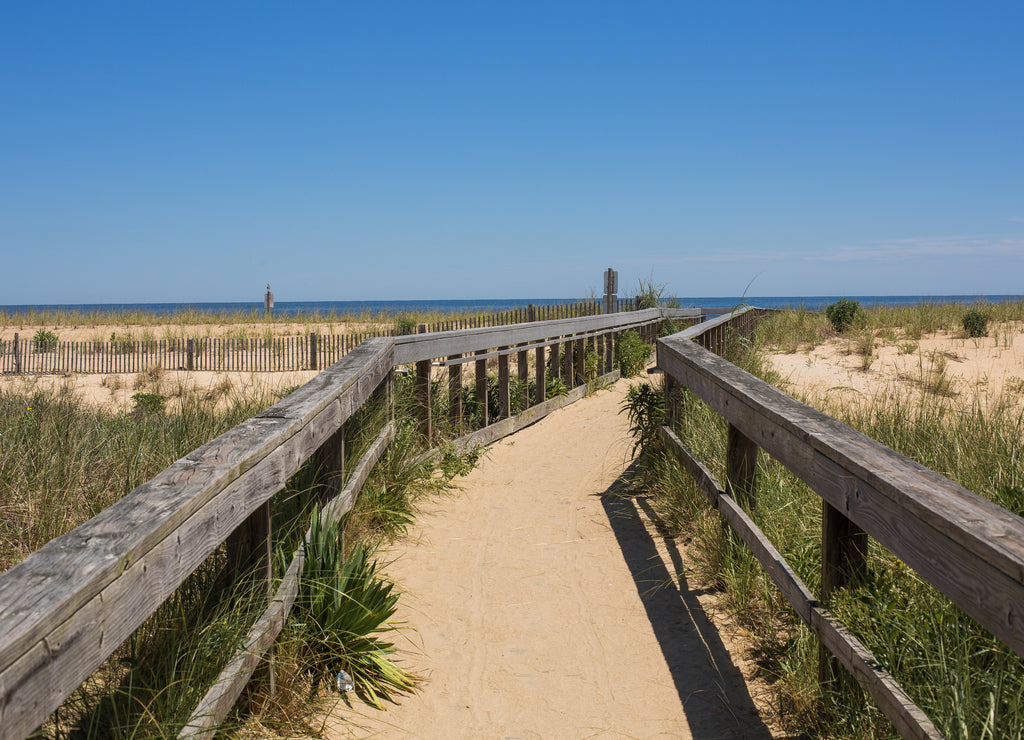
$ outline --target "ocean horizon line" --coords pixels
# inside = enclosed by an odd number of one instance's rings
[[[405,311],[436,311],[441,313],[467,311],[502,311],[537,306],[574,304],[595,298],[502,298],[498,299],[412,299],[324,301],[275,301],[273,312],[275,316],[311,313],[330,314],[363,313],[401,313]],[[666,297],[683,307],[704,308],[726,308],[742,305],[752,305],[765,308],[805,308],[809,310],[821,310],[829,304],[844,297],[867,305],[911,305],[917,303],[993,303],[1024,300],[1024,294],[876,295],[848,295],[791,296],[748,296]],[[66,303],[49,303],[0,305],[0,312],[15,314],[31,312],[121,313],[137,311],[165,316],[188,311],[197,311],[217,313],[264,312],[263,301],[230,302],[183,301],[178,302]]]

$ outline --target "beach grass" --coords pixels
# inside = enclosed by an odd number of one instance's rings
[[[886,550],[872,542],[868,554],[869,579],[856,587],[837,592],[828,605],[949,738],[1024,737],[1024,662]],[[824,691],[818,682],[818,641],[804,628],[751,555],[730,536],[693,482],[649,434],[637,489],[651,494],[664,524],[689,539],[698,556],[695,567],[702,580],[723,591],[724,607],[747,628],[762,670],[774,685],[773,711],[787,729],[825,738],[888,738],[896,731],[849,676],[837,682],[838,690]],[[1017,514],[1024,514],[1024,420],[1013,398],[986,404],[940,393],[910,395],[889,389],[862,403],[847,404],[834,396],[821,410]],[[819,590],[821,562],[821,499],[783,466],[762,454],[758,466],[757,508],[753,518],[813,592]],[[765,350],[816,342],[830,335],[815,315],[799,311],[776,314],[762,323],[754,346],[735,343],[732,360],[772,384],[783,381],[766,362]],[[726,424],[722,418],[688,391],[681,392],[678,434],[721,481],[725,479]],[[894,330],[898,335],[957,330],[967,304],[867,310],[867,322],[873,331]],[[992,315],[1004,322],[1019,322],[1024,314],[1021,303],[993,307]]]
[[[279,391],[228,389],[225,395],[184,389],[172,409],[137,397],[134,409],[115,411],[94,408],[81,401],[70,387],[43,389],[16,386],[0,392],[0,570],[13,566],[49,540],[78,526],[184,455],[278,401],[290,388]],[[86,737],[174,737],[265,604],[265,590],[243,578],[239,586],[228,575],[224,548],[216,550],[138,630],[64,704],[42,729],[43,735]],[[340,557],[362,552],[346,583],[380,605],[379,575],[372,566],[374,547],[402,533],[412,520],[418,499],[447,491],[455,474],[470,469],[476,457],[462,457],[449,474],[435,474],[435,466],[422,458],[424,443],[415,420],[411,384],[398,383],[395,393],[396,438],[374,470],[352,512],[337,527],[346,546]],[[303,726],[332,694],[318,688],[330,665],[355,665],[354,644],[379,657],[382,643],[369,639],[312,643],[309,619],[287,627],[276,649],[276,691],[271,692],[265,670],[258,673],[228,729],[256,722],[287,736],[315,729]],[[315,458],[301,468],[272,499],[274,543],[278,579],[299,544],[325,488],[325,474]],[[351,470],[391,415],[383,393],[357,411],[345,425],[346,469]],[[381,696],[387,685],[366,672],[376,666],[387,675],[393,674],[375,657],[354,673],[369,682],[356,687],[368,697]],[[332,617],[332,631],[356,632],[355,626],[343,627],[347,613]],[[325,654],[323,645],[345,646],[346,655]],[[366,634],[391,629],[363,621]],[[411,687],[409,676],[396,684],[401,691]],[[316,601],[316,594],[307,590],[303,599]]]

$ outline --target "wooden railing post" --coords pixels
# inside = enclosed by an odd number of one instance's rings
[[[585,339],[581,338],[574,341],[575,369],[575,385],[582,385],[586,383],[585,370]]]
[[[449,365],[448,371],[449,377],[449,415],[450,421],[457,433],[461,433],[463,426],[462,381],[462,364]],[[448,358],[454,360],[459,359],[462,355],[453,355]]]
[[[528,354],[528,350],[520,350],[517,356],[517,365],[518,377],[520,385],[520,412],[525,411],[529,406],[529,398],[528,385],[529,379]]]
[[[510,416],[509,364],[509,354],[500,354],[498,358],[499,406],[500,404],[500,418],[504,419]],[[507,350],[507,347],[499,347],[499,351]]]
[[[546,378],[545,347],[537,347],[535,351],[535,404],[542,404],[546,399]]]
[[[481,410],[481,423],[482,427],[487,427],[489,422],[488,415],[487,360],[477,360],[475,363],[475,374],[476,396],[478,406]],[[487,350],[479,350],[475,353],[480,355],[485,353]]]
[[[194,340],[190,337],[186,342],[186,369],[190,371],[194,369]]]
[[[431,363],[429,359],[416,362],[416,392],[421,434],[429,441],[433,440],[431,385]]]
[[[318,370],[317,353],[317,333],[310,333],[309,338],[309,370]]]
[[[827,607],[835,591],[864,580],[867,573],[867,534],[846,516],[823,499],[822,520],[822,561],[821,600]],[[819,644],[819,658],[818,673],[819,683],[827,690],[835,690],[837,677],[844,673],[840,662],[824,644]]]
[[[530,303],[532,304],[528,304],[527,311],[527,321],[531,323],[536,321],[536,310],[534,304]]]
[[[235,580],[251,578],[255,588],[261,581],[265,584],[268,595],[273,591],[273,563],[270,500],[267,500],[252,513],[225,541],[229,572],[233,574]]]
[[[756,443],[748,438],[735,426],[729,423],[727,431],[727,453],[726,468],[728,488],[735,500],[750,513],[756,508],[757,457],[759,448]]]
[[[561,380],[562,376],[561,365],[562,361],[561,356],[561,342],[557,342],[551,346],[551,368],[554,378]]]
[[[318,505],[323,505],[343,489],[345,476],[345,452],[344,423],[338,429],[323,445],[315,454],[315,465],[318,470],[321,483],[317,496]]]
[[[663,374],[664,379],[665,407],[664,416],[666,425],[674,429],[678,420],[679,410],[679,401],[680,385],[674,377],[667,372]]]

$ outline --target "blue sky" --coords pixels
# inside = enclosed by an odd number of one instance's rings
[[[615,266],[625,291],[650,278],[682,296],[757,295],[1024,294],[1024,43],[1024,3],[620,2],[541,3],[309,2],[0,2],[0,304],[259,300],[269,280],[279,301],[569,297],[599,290],[603,269]]]

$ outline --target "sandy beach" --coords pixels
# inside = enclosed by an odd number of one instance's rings
[[[1024,408],[1024,325],[1019,322],[991,325],[988,337],[970,338],[949,331],[923,335],[920,340],[878,335],[875,339],[870,360],[866,360],[855,339],[841,336],[835,337],[815,347],[791,353],[774,352],[769,355],[770,364],[785,378],[784,391],[804,395],[814,405],[841,400],[845,403],[860,400],[868,402],[877,394],[886,392],[919,396],[930,388],[969,406],[976,402],[987,408],[998,402]]]

